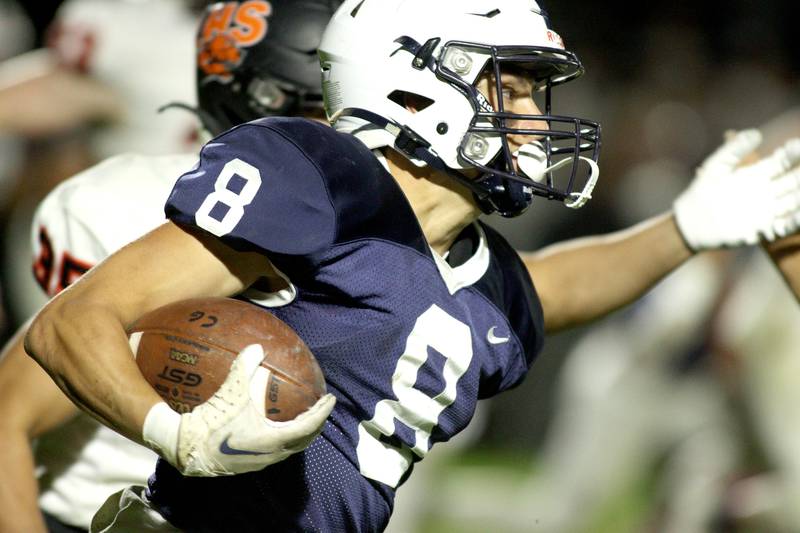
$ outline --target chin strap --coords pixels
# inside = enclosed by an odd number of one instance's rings
[[[520,147],[517,153],[517,162],[521,173],[531,180],[537,183],[542,183],[546,175],[572,163],[572,158],[565,158],[548,167],[547,162],[547,154],[539,142],[532,142]],[[595,160],[582,156],[578,156],[579,160],[589,164],[589,175],[583,189],[579,192],[569,193],[563,201],[564,205],[569,208],[577,209],[583,206],[589,199],[599,177],[599,168]]]
[[[591,194],[596,184],[599,177],[599,165],[593,160],[583,156],[579,156],[579,160],[583,161],[589,165],[590,169],[589,177],[583,189],[579,192],[573,192],[568,195],[569,201],[565,199],[564,203],[567,208],[578,209],[585,205],[588,200],[592,198]],[[565,164],[571,160],[565,159],[550,168],[554,171],[556,166]]]
[[[546,163],[527,157],[521,148],[517,159],[520,170],[525,176],[535,182],[540,183],[547,174],[555,171],[572,163],[572,158],[563,159],[552,165],[547,168]],[[579,160],[585,162],[589,167],[589,176],[583,188],[580,192],[572,192],[567,195],[563,202],[566,207],[574,209],[579,209],[588,202],[599,177],[599,167],[595,161],[589,158],[582,156],[578,156]]]

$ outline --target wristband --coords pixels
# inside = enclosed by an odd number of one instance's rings
[[[177,466],[178,437],[181,420],[181,415],[169,407],[167,403],[162,401],[154,405],[147,414],[142,431],[142,436],[145,444],[168,461],[172,466]]]

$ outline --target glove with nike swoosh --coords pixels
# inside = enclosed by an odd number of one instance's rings
[[[208,400],[189,413],[178,414],[164,402],[155,405],[147,415],[143,429],[143,438],[146,443],[186,476],[214,476],[231,475],[260,470],[306,448],[320,432],[335,404],[335,398],[327,393],[313,406],[291,421],[281,422],[272,421],[265,416],[263,402],[269,371],[259,365],[265,356],[260,345],[254,344],[245,348],[236,358],[226,379],[218,391]]]
[[[740,131],[708,157],[698,170],[692,183],[674,202],[674,214],[679,229],[689,247],[695,251],[717,248],[756,244],[760,238],[771,241],[797,231],[800,226],[800,169],[795,167],[800,161],[800,139],[792,139],[766,157],[751,165],[739,166],[761,144],[762,136],[758,129]]]

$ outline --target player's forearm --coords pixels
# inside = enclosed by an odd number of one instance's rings
[[[797,299],[800,301],[800,233],[769,243],[765,243],[764,247],[769,254],[772,260],[779,269],[784,279],[787,283]]]
[[[552,246],[534,254],[523,254],[523,258],[535,283],[543,305],[546,330],[552,332],[579,325],[599,318],[635,300],[692,255],[682,239],[671,214],[665,214],[649,220],[631,228],[605,236],[590,237]]]
[[[0,471],[3,475],[0,485],[0,532],[33,532],[46,531],[38,506],[38,489],[33,456],[30,443],[32,439],[70,419],[78,409],[70,402],[41,368],[23,353],[22,339],[26,330],[24,326],[8,342],[0,355],[0,451]]]
[[[137,442],[142,443],[141,429],[149,409],[161,399],[142,377],[133,359],[122,323],[106,308],[87,299],[61,301],[57,299],[46,307],[37,317],[30,329],[25,341],[26,350],[50,375],[59,387],[80,407],[110,427]]]
[[[0,445],[3,451],[0,455],[0,470],[3,474],[0,484],[0,533],[15,533],[19,532],[44,533],[46,529],[38,504],[38,484],[35,476],[34,461],[28,435],[16,428],[0,426]]]
[[[59,386],[75,403],[109,427],[142,444],[142,429],[148,411],[162,400],[138,372],[124,328],[147,312],[172,302],[203,296],[229,296],[252,284],[259,276],[270,274],[269,262],[258,254],[236,252],[204,233],[192,234],[171,223],[166,223],[108,258],[51,301],[36,317],[25,340],[26,351],[45,369]]]
[[[12,427],[18,427],[32,439],[62,424],[77,414],[78,409],[61,391],[42,368],[26,355],[23,346],[23,339],[27,329],[27,324],[17,331],[0,352],[0,421]]]

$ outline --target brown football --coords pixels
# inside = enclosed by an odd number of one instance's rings
[[[137,365],[145,378],[174,410],[181,413],[188,412],[212,396],[222,384],[236,355],[246,346],[257,342],[264,348],[265,359],[262,363],[270,372],[265,403],[267,417],[276,421],[289,421],[314,404],[326,391],[323,373],[309,348],[288,325],[260,307],[243,301],[227,298],[201,298],[181,301],[156,309],[138,319],[128,330]]]

